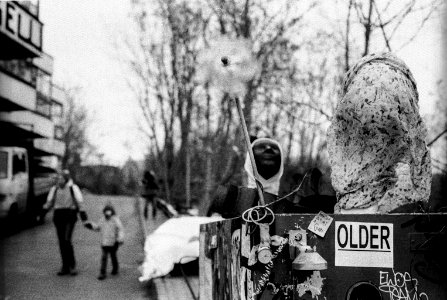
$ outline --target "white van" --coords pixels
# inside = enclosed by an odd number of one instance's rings
[[[19,147],[0,147],[0,218],[14,218],[26,212],[37,216],[54,181],[55,173],[43,174],[30,173],[30,161],[27,149]]]

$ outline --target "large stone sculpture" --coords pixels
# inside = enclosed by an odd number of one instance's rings
[[[431,176],[430,156],[425,141],[427,134],[425,126],[419,114],[418,95],[415,81],[409,69],[400,59],[389,53],[382,53],[365,56],[346,74],[343,85],[343,90],[328,132],[328,145],[329,159],[332,170],[331,179],[337,194],[337,204],[334,212],[348,213],[353,212],[386,213],[402,206],[428,200],[430,194]]]

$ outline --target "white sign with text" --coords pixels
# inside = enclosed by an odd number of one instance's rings
[[[353,222],[335,221],[335,266],[364,267],[394,268],[394,251],[393,224],[389,223],[375,223]]]

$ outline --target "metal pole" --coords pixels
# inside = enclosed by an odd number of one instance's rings
[[[250,140],[246,124],[241,105],[239,97],[234,97],[236,104],[241,123],[242,128],[243,130],[244,138],[247,149],[253,170],[253,174],[255,178],[256,185],[259,197],[259,201],[260,205],[265,205],[264,197],[263,195],[262,186],[258,179],[259,177],[256,164],[251,146]]]

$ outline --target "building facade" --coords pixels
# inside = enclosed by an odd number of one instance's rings
[[[35,170],[39,172],[52,172],[59,167],[61,158],[65,151],[65,145],[62,140],[62,120],[65,102],[65,95],[62,89],[53,83],[52,77],[53,69],[53,57],[43,51],[42,43],[43,25],[39,18],[39,1],[0,1],[0,130],[1,134],[0,146],[13,146],[27,148],[32,154]]]

